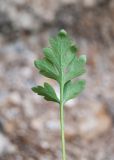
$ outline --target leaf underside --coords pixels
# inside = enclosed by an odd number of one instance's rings
[[[64,89],[63,90],[63,97],[64,103],[69,100],[73,98],[83,91],[82,90],[85,88],[85,82],[84,80],[80,80],[75,82],[72,82],[73,79],[80,76],[86,72],[85,68],[86,60],[86,56],[84,55],[82,55],[79,57],[76,56],[77,48],[75,45],[64,30],[61,30],[56,37],[52,38],[49,40],[50,46],[46,48],[43,49],[44,57],[42,60],[35,60],[34,65],[35,63],[35,67],[39,69],[41,74],[47,77],[56,80],[60,85],[61,81],[62,81]],[[33,87],[32,90],[36,93],[42,96],[44,96],[45,99],[49,101],[53,101],[59,103],[59,100],[53,88],[47,83],[45,83],[43,88],[42,86]],[[63,75],[62,77],[60,76]]]
[[[44,96],[45,99],[49,101],[53,101],[59,103],[59,100],[54,90],[51,85],[47,84],[49,83],[44,83],[44,87],[40,86],[33,87],[32,90],[33,91],[39,95]]]
[[[76,97],[77,96],[82,92],[85,87],[85,80],[80,80],[78,81],[73,83],[72,81],[69,81],[65,84],[64,89],[64,93],[63,97],[64,101],[65,102]]]

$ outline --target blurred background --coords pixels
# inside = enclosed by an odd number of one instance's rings
[[[65,107],[65,134],[66,140],[67,160],[114,160],[114,0],[33,0],[0,0],[0,160],[61,160],[60,132],[59,123],[59,106],[52,102],[47,102],[41,97],[36,95],[31,91],[31,87],[37,84],[43,84],[44,81],[51,83],[57,91],[59,90],[58,86],[55,82],[40,75],[33,65],[35,59],[43,57],[42,48],[48,46],[48,38],[56,34],[63,27],[73,38],[77,45],[80,49],[78,54],[86,54],[88,58],[87,67],[87,73],[84,77],[87,81],[87,85],[85,90],[78,98],[68,102]]]

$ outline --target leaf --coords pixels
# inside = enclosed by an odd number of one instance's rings
[[[54,68],[53,64],[51,64],[47,59],[44,59],[40,60],[36,60],[34,63],[37,68],[41,70],[39,71],[44,75],[45,75],[50,78],[57,80],[58,80],[58,73],[56,69],[57,68]]]
[[[72,83],[74,82],[69,81],[65,84],[64,89],[64,97],[63,95],[64,102],[68,101],[68,100],[72,99],[82,92],[85,87],[85,83],[86,84],[85,80],[79,80],[79,81]]]
[[[68,100],[73,98],[80,93],[85,84],[80,83],[83,81],[79,81],[78,83],[73,83],[72,80],[82,75],[86,72],[85,67],[86,61],[86,57],[85,55],[81,55],[79,58],[77,55],[78,48],[70,38],[65,30],[60,30],[60,31],[56,37],[50,38],[49,43],[49,47],[43,49],[44,57],[42,60],[36,60],[34,64],[35,64],[36,68],[38,68],[39,69],[41,74],[49,78],[51,78],[55,80],[59,83],[60,89],[61,87],[63,88],[59,90],[63,90],[63,91],[65,102]],[[54,98],[55,96],[56,97],[55,91],[53,89],[51,86],[48,88],[51,88],[51,91],[53,90],[53,92],[49,92],[50,94],[47,95],[47,88],[45,84],[44,83],[44,87],[41,87],[41,86],[34,89],[37,89],[38,94],[43,95],[46,100],[50,100],[51,94],[54,94]],[[71,86],[72,90],[70,90],[70,88]],[[55,98],[56,100],[57,103],[57,99]],[[68,93],[69,91],[69,95]]]
[[[79,58],[79,59],[82,64],[86,64],[87,59],[86,56],[87,55],[81,55]]]
[[[56,56],[53,52],[51,48],[44,48],[43,51],[45,56],[52,64],[56,66],[59,71],[59,65],[60,67],[59,61],[58,61]]]
[[[86,62],[84,62],[86,61],[81,59],[83,58],[79,58],[79,60],[76,56],[68,68],[68,73],[65,77],[65,82],[66,82],[73,79],[74,78],[78,77],[79,76],[80,76],[86,72],[85,67],[84,67]]]
[[[49,101],[53,101],[59,103],[59,100],[54,90],[51,85],[47,84],[49,83],[44,83],[44,87],[40,86],[33,87],[32,90],[34,92],[38,94],[39,95],[44,96],[45,99]]]
[[[73,44],[73,43],[70,39],[67,34],[64,30],[61,30],[57,36],[58,37],[51,38],[49,42],[50,42],[51,48],[53,53],[54,53],[59,65],[59,68],[60,72],[64,70],[66,66],[70,63],[75,56],[75,54],[77,50],[77,49]]]
[[[66,68],[67,68],[67,65],[68,67],[71,61],[72,63],[72,61],[75,57],[76,55],[75,54],[77,50],[77,47],[76,49],[75,45],[72,44],[69,48],[66,54],[64,54],[63,60],[64,58],[63,63],[63,67]]]

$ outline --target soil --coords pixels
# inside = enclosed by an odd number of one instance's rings
[[[13,0],[5,2],[2,0],[0,2],[0,160],[56,160],[61,159],[60,127],[59,123],[59,109],[58,105],[52,102],[47,102],[41,97],[34,94],[31,90],[32,87],[38,84],[43,84],[45,81],[51,83],[54,87],[57,93],[59,94],[59,88],[56,82],[40,75],[33,65],[35,59],[43,57],[42,48],[47,47],[49,37],[56,34],[59,28],[65,28],[76,42],[80,49],[77,55],[86,54],[88,58],[87,67],[87,73],[82,78],[86,79],[87,83],[86,88],[80,96],[73,100],[68,102],[65,107],[65,133],[66,143],[67,159],[72,160],[114,160],[114,86],[113,82],[114,76],[113,72],[114,68],[114,48],[113,44],[114,32],[113,24],[114,14],[113,10],[114,6],[113,0],[108,1],[104,0],[99,1],[95,0],[90,1],[86,0],[80,1],[69,0],[53,1],[49,0],[49,4],[42,0],[35,1],[28,3],[28,0]]]

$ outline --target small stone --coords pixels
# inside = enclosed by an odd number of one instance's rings
[[[60,126],[59,121],[54,120],[54,121],[49,120],[51,121],[47,121],[46,126],[48,129],[55,131],[55,130],[59,130],[60,127],[59,124]]]
[[[21,104],[21,98],[19,94],[20,93],[14,92],[12,93],[10,93],[7,99],[7,101],[8,103],[13,105],[17,105]]]
[[[44,141],[42,142],[41,142],[40,146],[43,150],[47,150],[50,149],[50,146],[48,142]]]
[[[83,0],[83,3],[85,7],[92,7],[96,5],[96,0]]]
[[[33,0],[31,4],[31,7],[37,15],[39,15],[43,20],[44,18],[44,20],[49,22],[53,20],[56,12],[60,4],[60,1],[52,0],[47,0],[45,3],[45,0],[37,0],[39,1]]]
[[[101,135],[107,131],[108,131],[108,130],[111,126],[111,122],[112,122],[110,117],[106,111],[105,110],[103,105],[99,103],[94,101],[92,105],[92,102],[89,103],[87,107],[88,108],[87,111],[83,112],[82,111],[82,116],[81,113],[79,117],[77,117],[78,121],[77,124],[78,122],[78,127],[79,135],[84,138],[88,140],[90,140],[94,139],[100,135]],[[86,106],[85,109],[86,111]]]
[[[26,116],[30,118],[34,116],[35,114],[35,112],[33,104],[31,100],[25,99],[23,101],[22,107],[23,105],[24,112]]]
[[[65,5],[71,4],[75,4],[80,0],[61,0],[64,5],[67,4]]]
[[[33,120],[32,118],[31,125],[31,126],[34,130],[41,131],[43,127],[42,120],[41,122],[40,118],[34,118]]]
[[[76,136],[77,132],[75,131],[77,130],[70,127],[65,127],[65,136],[66,140],[71,141],[69,140],[73,140]]]
[[[23,67],[21,73],[23,77],[27,79],[28,78],[32,77],[32,70],[28,67]]]
[[[9,154],[15,153],[16,149],[16,146],[15,146],[11,143],[7,137],[0,133],[0,155],[6,154],[10,153]]]
[[[11,134],[14,132],[15,132],[15,128],[16,128],[14,123],[12,121],[10,122],[6,122],[4,125],[4,129],[6,133]]]

